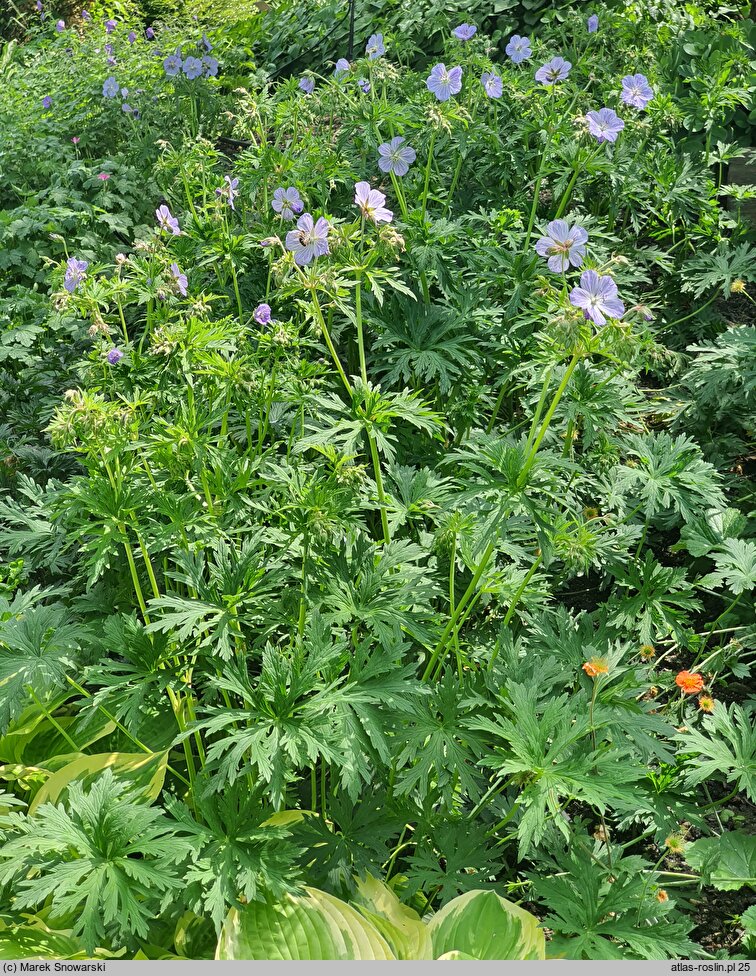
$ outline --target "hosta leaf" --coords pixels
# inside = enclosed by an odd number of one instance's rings
[[[151,754],[143,753],[132,754],[124,753],[116,753],[82,756],[69,763],[52,775],[39,790],[29,808],[29,815],[33,815],[42,803],[56,803],[75,779],[88,783],[105,769],[112,768],[121,780],[129,784],[133,794],[143,796],[146,800],[155,801],[161,792],[166,773],[168,752]]]
[[[395,958],[388,943],[373,925],[348,904],[318,889],[306,888],[303,896],[288,895],[276,904],[254,902],[241,909],[232,909],[227,916],[216,950],[216,959],[281,960],[390,960]]]
[[[475,890],[459,896],[442,908],[428,925],[436,958],[455,951],[464,954],[459,958],[472,958],[480,960],[517,960],[545,958],[545,936],[535,916],[491,891]]]
[[[361,914],[368,918],[389,942],[397,959],[432,959],[432,944],[429,930],[415,911],[402,903],[391,889],[379,880],[368,874],[364,879],[357,879],[357,895],[355,901],[355,906]]]

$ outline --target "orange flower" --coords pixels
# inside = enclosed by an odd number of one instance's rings
[[[675,681],[677,686],[686,694],[696,694],[702,690],[704,682],[701,674],[694,672],[692,673],[686,670],[682,670],[676,677]]]
[[[651,645],[647,644],[641,646],[639,650],[640,657],[644,660],[648,660],[652,659],[655,655],[655,648]]]
[[[655,897],[658,902],[663,904],[669,900],[669,897],[667,893],[664,889],[659,889],[656,893]]]
[[[605,658],[597,657],[593,657],[591,660],[583,664],[582,668],[587,675],[592,678],[595,678],[601,674],[605,674],[608,673],[608,664]]]
[[[699,708],[703,711],[707,713],[713,712],[715,702],[711,696],[705,694],[700,696],[698,700]]]

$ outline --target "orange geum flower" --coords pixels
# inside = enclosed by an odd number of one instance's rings
[[[608,673],[608,664],[605,658],[597,657],[593,657],[590,661],[586,662],[582,665],[582,668],[589,677],[594,678],[602,674]]]
[[[715,701],[710,695],[705,694],[700,696],[698,700],[699,708],[703,711],[707,713],[713,712]]]
[[[669,897],[667,893],[664,889],[659,889],[656,893],[655,897],[658,902],[662,904],[668,901]]]
[[[702,690],[704,682],[701,674],[694,672],[692,673],[686,670],[682,670],[676,677],[675,682],[678,687],[680,687],[684,694],[696,694]]]

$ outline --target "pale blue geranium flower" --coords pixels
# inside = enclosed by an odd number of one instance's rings
[[[441,63],[434,66],[426,82],[426,86],[436,97],[440,101],[446,101],[450,99],[451,95],[459,93],[462,86],[462,68],[458,66],[448,69]]]
[[[305,213],[299,219],[297,223],[297,229],[289,231],[286,236],[285,242],[287,249],[293,253],[296,264],[300,266],[304,266],[310,263],[316,258],[329,254],[328,236],[330,229],[328,221],[322,217],[315,222],[311,214]]]
[[[510,39],[505,49],[506,53],[515,64],[519,64],[532,56],[532,52],[529,38],[515,34]]]
[[[572,64],[560,56],[557,56],[537,70],[535,76],[536,80],[547,86],[551,86],[557,82],[565,80],[568,77]]]
[[[575,287],[570,294],[570,301],[572,305],[582,309],[586,318],[601,326],[606,323],[607,318],[619,318],[624,314],[625,308],[623,303],[618,297],[617,285],[610,276],[602,276],[592,269],[581,274],[580,287]]]

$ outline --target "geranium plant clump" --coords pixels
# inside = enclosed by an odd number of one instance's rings
[[[461,23],[425,2],[427,50],[414,42],[414,11],[356,23],[354,50],[302,50],[291,20],[292,61],[273,64],[284,27],[257,11],[255,64],[243,29],[206,19],[145,24],[129,6],[65,19],[41,0],[21,22],[25,38],[0,53],[13,82],[0,92],[0,155],[7,174],[0,195],[0,551],[0,956],[7,958],[664,959],[746,957],[755,935],[749,900],[756,733],[747,683],[754,645],[753,418],[753,229],[726,205],[723,166],[737,154],[736,107],[746,105],[745,26],[728,25],[728,74],[680,81],[678,52],[693,43],[682,8],[570,11],[564,23],[501,22],[476,1]],[[733,892],[727,922],[710,931],[700,905],[715,889]],[[723,31],[712,13],[697,9],[698,26]]]

